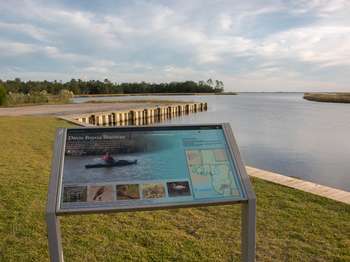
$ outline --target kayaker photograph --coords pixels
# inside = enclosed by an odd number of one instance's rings
[[[139,199],[142,195],[142,188],[130,183],[136,181],[138,185],[141,180],[145,184],[154,183],[154,181],[164,181],[162,188],[151,187],[145,192],[148,198],[162,197],[166,195],[167,188],[166,183],[167,179],[171,179],[171,181],[185,181],[188,168],[184,165],[179,165],[179,161],[185,163],[186,159],[183,149],[178,146],[182,144],[182,136],[174,136],[173,132],[165,133],[161,135],[154,135],[153,132],[149,133],[141,132],[127,132],[118,130],[90,129],[86,130],[78,129],[70,129],[67,134],[67,139],[65,147],[65,154],[62,185],[71,186],[88,185],[88,203],[96,204],[109,202],[122,199]],[[121,185],[118,189],[115,188],[116,185]],[[112,184],[113,191],[109,189]],[[115,197],[117,189],[119,193]]]
[[[106,167],[104,168],[113,167],[118,167],[136,164],[137,162],[137,160],[136,159],[131,161],[122,159],[120,160],[115,160],[109,152],[107,151],[101,158],[101,159],[103,162],[104,163],[90,164],[85,165],[85,168],[101,168]]]
[[[111,156],[109,152],[107,152],[102,156],[102,160],[106,161],[104,162],[108,164],[113,164],[115,161],[115,159]]]

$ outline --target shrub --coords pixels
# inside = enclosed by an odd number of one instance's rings
[[[66,89],[64,89],[60,91],[59,94],[59,100],[63,102],[68,102],[72,97],[73,99],[74,93]]]
[[[27,103],[34,104],[39,104],[48,103],[48,96],[42,93],[30,93],[26,94],[20,93],[9,93],[8,100],[8,104],[11,105],[16,105],[29,104]]]
[[[0,84],[0,106],[5,104],[7,96],[6,90],[4,86]]]
[[[26,93],[14,93],[10,92],[7,96],[6,103],[8,105],[12,105],[37,104],[58,103],[66,103],[70,102],[70,99],[74,96],[73,92],[64,89],[57,95],[53,95],[49,94],[46,90],[43,90],[39,92],[36,91],[25,94]],[[1,98],[0,100],[0,106],[1,104]],[[6,96],[6,91],[5,94]]]

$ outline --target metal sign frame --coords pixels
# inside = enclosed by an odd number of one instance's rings
[[[240,200],[235,200],[207,201],[204,203],[187,203],[175,204],[177,203],[163,205],[138,207],[130,209],[126,208],[85,208],[81,210],[64,210],[60,209],[60,191],[61,187],[64,162],[65,147],[67,130],[74,129],[97,129],[95,128],[59,128],[56,133],[56,138],[54,147],[54,151],[51,174],[49,185],[46,212],[46,217],[50,258],[52,262],[60,262],[64,261],[63,254],[59,216],[73,214],[99,213],[116,212],[153,210],[164,209],[188,207],[210,206],[215,205],[241,204],[241,260],[247,262],[255,261],[256,215],[256,197],[242,160],[231,128],[227,122],[222,124],[192,125],[177,125],[145,126],[137,127],[133,126],[104,128],[97,128],[102,132],[105,130],[141,131],[164,130],[185,130],[198,129],[212,127],[217,127],[222,129],[227,143],[231,159],[232,159],[236,170],[235,170],[240,179],[242,188],[244,192],[244,198]]]

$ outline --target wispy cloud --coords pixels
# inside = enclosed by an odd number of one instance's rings
[[[166,81],[191,79],[198,80],[209,77],[224,79],[227,89],[254,90],[280,90],[327,89],[350,90],[350,85],[346,75],[350,68],[350,4],[348,0],[249,1],[151,1],[119,2],[107,1],[102,4],[83,1],[63,4],[59,2],[26,0],[1,2],[0,14],[0,78],[20,77],[30,79],[59,77],[67,81],[70,77],[101,78],[107,77],[115,81]]]
[[[1,57],[11,57],[15,56],[16,57],[28,54],[34,53],[37,49],[34,45],[23,43],[19,42],[2,40],[0,38],[0,51]]]
[[[257,53],[270,59],[283,59],[285,58],[298,60],[301,62],[311,63],[319,67],[340,66],[338,65],[350,66],[350,26],[313,26],[289,30],[275,35],[263,40],[257,49]]]

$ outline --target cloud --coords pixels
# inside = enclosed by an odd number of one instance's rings
[[[221,14],[219,18],[219,22],[220,26],[223,31],[228,31],[232,29],[233,24],[233,20],[231,16],[226,14]]]
[[[1,22],[0,20],[0,31],[4,32],[5,31],[10,32],[14,32],[27,35],[33,38],[34,39],[41,41],[46,41],[48,37],[49,33],[49,32],[41,28],[39,28],[30,24],[20,23],[11,23]]]
[[[333,1],[325,0],[298,0],[300,1],[295,1],[294,6],[294,12],[303,13],[308,13],[313,12],[320,16],[326,17],[330,15],[336,14],[340,12],[345,11],[350,7],[350,2],[347,0],[331,0]]]
[[[3,40],[0,39],[0,57],[5,57],[18,56],[30,54],[35,52],[37,49],[34,45],[22,43],[20,42],[15,42]]]
[[[257,49],[257,53],[263,56],[273,59],[281,59],[285,58],[298,60],[302,62],[312,63],[322,67],[345,65],[350,65],[350,27],[342,26],[312,26],[310,27],[294,29],[274,35],[262,41],[261,45]]]
[[[219,78],[227,81],[228,90],[233,86],[244,89],[249,88],[249,83],[257,90],[259,80],[264,89],[273,90],[280,89],[284,79],[289,82],[288,88],[297,87],[302,88],[302,83],[309,87],[315,84],[326,87],[337,86],[341,88],[348,85],[346,73],[350,66],[350,2],[339,0],[330,1],[320,0],[278,1],[279,0],[259,1],[179,1],[169,2],[165,1],[151,2],[145,1],[104,3],[104,5],[54,2],[28,0],[16,2],[4,2],[0,11],[0,67],[2,71],[1,79],[17,74],[35,77],[35,72],[42,77],[46,71],[51,76],[66,76],[66,79],[79,76],[101,78],[108,76],[112,80],[134,81],[139,80],[162,81],[215,78]],[[9,65],[17,70],[5,70]]]

